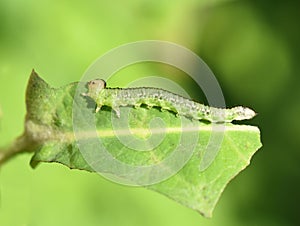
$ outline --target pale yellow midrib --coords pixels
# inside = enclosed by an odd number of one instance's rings
[[[75,140],[87,139],[95,137],[104,138],[119,136],[143,135],[148,136],[152,134],[176,134],[184,132],[184,133],[193,132],[212,132],[212,130],[216,132],[234,131],[255,132],[259,132],[258,128],[254,126],[240,125],[220,126],[216,126],[212,127],[211,125],[204,125],[206,126],[201,125],[201,126],[186,127],[182,128],[180,127],[158,128],[147,129],[145,128],[121,129],[111,130],[112,129],[104,130],[87,131],[81,132],[68,132],[56,134],[56,136],[48,137],[52,140],[60,140],[65,142],[67,141],[71,142]]]

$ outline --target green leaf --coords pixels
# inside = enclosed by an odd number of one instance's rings
[[[95,113],[94,104],[91,100],[79,96],[75,99],[79,83],[73,83],[57,89],[52,88],[46,83],[33,71],[29,81],[26,98],[27,109],[26,124],[26,136],[35,144],[34,149],[35,153],[30,163],[34,167],[40,162],[56,162],[61,163],[73,169],[80,169],[95,172],[101,171],[106,177],[117,171],[121,173],[116,177],[121,180],[127,178],[129,172],[139,176],[138,171],[126,171],[127,167],[151,166],[158,163],[171,155],[176,148],[182,160],[183,168],[177,168],[176,164],[166,169],[175,172],[169,177],[164,178],[158,183],[150,184],[145,187],[163,194],[172,199],[184,205],[197,211],[207,217],[211,217],[214,208],[221,194],[229,181],[248,165],[252,156],[261,146],[259,129],[253,126],[226,124],[223,131],[219,126],[179,117],[167,111],[162,111],[156,108],[133,108],[125,107],[121,109],[121,118],[117,118],[109,108],[102,108],[100,112]],[[202,160],[211,154],[207,148],[215,145],[210,141],[214,133],[218,139],[220,147],[216,144],[218,153],[212,154],[212,161],[206,170],[201,169]],[[102,154],[98,155],[103,149],[120,162],[125,163],[123,168],[106,161]],[[93,132],[88,126],[90,119],[84,117],[84,112],[92,116],[96,125]],[[100,147],[93,145],[85,153],[82,149],[92,144],[94,140],[99,141]],[[128,125],[123,125],[122,117],[128,116]],[[73,123],[74,118],[84,120],[77,122]],[[183,143],[183,138],[189,138],[187,142]],[[151,179],[153,175],[150,173],[146,175]],[[135,146],[139,151],[133,150]],[[81,111],[75,111],[80,107]],[[143,146],[145,150],[140,150]],[[126,126],[130,128],[126,130]]]

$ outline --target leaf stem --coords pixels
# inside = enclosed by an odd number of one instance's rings
[[[0,148],[0,167],[6,162],[16,155],[18,154],[25,153],[33,152],[34,151],[34,147],[33,149],[35,143],[30,140],[32,139],[28,139],[28,135],[27,137],[25,133],[19,137],[9,146],[5,148]]]

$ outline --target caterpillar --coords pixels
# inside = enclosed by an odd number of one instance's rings
[[[256,114],[252,109],[245,107],[239,106],[228,109],[222,108],[218,108],[207,106],[184,97],[162,89],[149,87],[135,88],[106,88],[106,82],[102,79],[96,79],[87,83],[88,93],[82,93],[82,96],[87,96],[93,99],[96,104],[96,113],[100,110],[102,106],[106,106],[111,107],[118,117],[120,117],[120,107],[129,106],[133,106],[137,108],[144,104],[149,108],[154,107],[159,107],[163,110],[167,110],[176,114],[177,115],[181,115],[192,119],[210,121],[208,122],[217,123],[231,122],[234,120],[244,120],[253,118]]]

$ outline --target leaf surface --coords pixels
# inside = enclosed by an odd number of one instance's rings
[[[26,97],[27,110],[26,123],[26,134],[35,144],[35,153],[30,163],[34,167],[41,162],[58,162],[71,168],[101,173],[108,176],[118,172],[118,179],[134,178],[141,182],[145,177],[149,180],[158,181],[144,186],[150,189],[156,191],[184,205],[197,211],[207,217],[211,217],[214,208],[221,194],[229,181],[248,165],[252,156],[261,146],[259,129],[253,126],[226,124],[222,127],[177,116],[173,113],[155,108],[148,109],[144,107],[138,108],[122,107],[121,118],[117,118],[112,110],[104,107],[96,114],[94,108],[94,103],[89,99],[82,97],[75,98],[79,83],[73,83],[57,89],[52,88],[33,71],[29,82]],[[137,168],[143,166],[150,167],[159,163],[171,156],[175,149],[177,158],[182,159],[175,165],[164,164],[161,171],[153,170],[145,170],[146,174],[140,175],[144,168]],[[205,169],[200,169],[204,158],[210,155],[212,160]],[[167,177],[163,178],[154,178],[158,172],[164,174],[163,170],[166,170]],[[111,159],[101,154],[103,150],[108,153]],[[215,148],[213,137],[217,137],[217,143]],[[210,149],[219,151],[211,154]],[[87,119],[86,114],[93,117]],[[94,123],[94,127],[90,127],[90,123]],[[114,159],[118,162],[110,162]],[[172,162],[172,158],[167,163]]]

